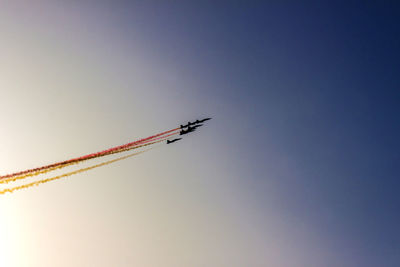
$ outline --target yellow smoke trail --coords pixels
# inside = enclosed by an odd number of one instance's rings
[[[48,165],[36,168],[26,170],[9,174],[4,175],[0,175],[0,179],[3,179],[21,175],[34,172],[45,169],[51,168],[57,166],[64,165],[64,164],[78,161],[90,158],[94,158],[101,155],[106,154],[113,151],[126,148],[145,143],[152,141],[158,140],[163,138],[177,134],[179,133],[177,131],[181,128],[176,128],[171,130],[170,130],[142,139],[123,145],[115,147],[95,153],[64,161],[55,163]],[[171,134],[169,133],[174,132],[176,133]]]
[[[26,184],[10,188],[4,189],[0,191],[0,194],[4,194],[8,192],[12,193],[14,191],[23,189],[31,187],[36,185],[37,186],[48,182],[66,177],[83,172],[96,168],[103,166],[134,156],[148,151],[154,148],[150,148],[143,151],[138,152],[127,155],[116,159],[107,161],[99,164],[84,168],[71,172],[60,175],[53,177],[36,181],[31,183]]]
[[[40,170],[32,173],[28,173],[23,175],[0,180],[0,184],[12,182],[30,177],[36,176],[42,174],[43,174],[60,169],[86,161],[91,159],[103,157],[105,156],[132,150],[147,146],[164,141],[166,140],[164,139],[158,141],[149,143],[142,145],[131,147],[113,151],[109,153],[98,156],[97,157],[89,158],[73,162],[64,164],[64,165],[57,166],[46,169]]]

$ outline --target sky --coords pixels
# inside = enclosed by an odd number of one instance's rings
[[[0,133],[0,175],[47,164],[90,153],[152,135],[198,118],[213,117],[207,124],[173,145],[163,146],[126,160],[36,187],[0,196],[0,266],[164,266],[305,266],[400,266],[399,135],[400,4],[388,1],[378,3],[355,1],[284,1],[132,1],[0,1],[0,115],[2,126]]]

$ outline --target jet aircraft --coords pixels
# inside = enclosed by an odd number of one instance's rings
[[[182,129],[180,132],[180,135],[183,135],[194,131],[196,126],[194,127],[188,126],[188,129],[186,130]]]
[[[178,138],[171,140],[172,141],[168,140],[167,139],[167,144],[169,144],[173,143],[182,139],[183,138]]]
[[[191,128],[196,129],[198,127],[200,127],[204,125],[202,124],[197,124],[199,125],[195,125],[195,126]]]
[[[202,126],[202,124],[198,125],[196,125],[192,127],[190,126],[189,125],[187,130],[182,129],[180,132],[180,135],[182,135],[192,132],[198,127]]]
[[[182,129],[188,127],[192,126],[190,125],[194,125],[197,123],[195,122],[191,122],[189,121],[187,125],[180,125],[181,130]]]
[[[213,119],[211,118],[204,118],[206,119],[198,120],[198,119],[193,123],[197,124],[202,123],[208,120]]]
[[[211,119],[213,118],[204,118],[206,119],[199,120],[197,119],[196,121],[192,122],[189,121],[186,125],[180,125],[180,128],[183,129],[189,127],[193,125],[199,124]]]

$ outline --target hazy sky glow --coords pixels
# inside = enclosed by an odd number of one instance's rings
[[[176,1],[169,3],[158,1],[23,1],[0,1],[0,116],[3,127],[0,132],[0,174],[31,168],[108,148],[170,129],[190,120],[207,116],[214,117],[207,125],[178,143],[161,147],[130,159],[38,187],[0,196],[0,266],[200,266],[305,266],[400,266],[399,136],[399,67],[400,57],[399,6],[392,4],[375,6],[346,1],[342,4],[259,4],[242,1],[201,1]]]

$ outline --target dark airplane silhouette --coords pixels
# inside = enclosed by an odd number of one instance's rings
[[[198,119],[194,122],[195,124],[202,123],[206,121],[212,119],[210,118],[204,118],[206,119],[198,120]]]
[[[194,127],[188,126],[188,129],[186,130],[182,129],[180,132],[180,135],[183,135],[194,131],[196,127],[197,126]]]
[[[176,139],[169,141],[171,140],[167,140],[167,144],[169,144],[173,143],[182,139],[183,138],[176,138]]]
[[[190,125],[194,125],[197,123],[195,122],[191,122],[189,121],[187,125],[180,125],[181,130],[182,129],[188,127],[192,126]]]
[[[189,125],[187,130],[182,129],[180,132],[180,135],[182,135],[192,132],[198,127],[202,126],[202,124],[198,125],[196,125],[192,127],[190,126]]]
[[[205,122],[206,121],[211,119],[213,118],[204,118],[206,119],[199,120],[197,119],[196,121],[192,122],[188,122],[188,124],[184,125],[180,125],[181,130],[182,129],[187,127],[191,127],[189,126],[194,125]]]

